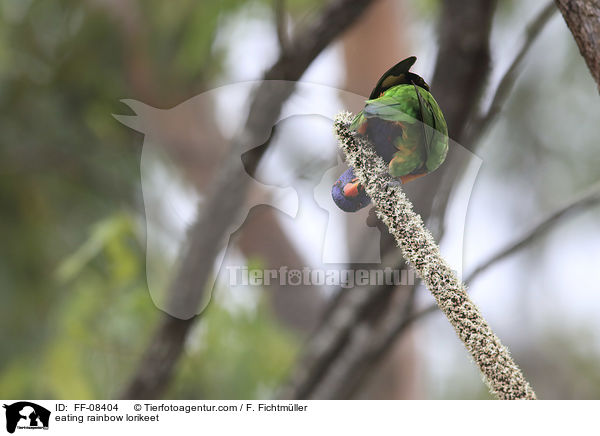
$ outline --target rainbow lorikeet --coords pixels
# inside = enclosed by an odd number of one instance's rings
[[[413,56],[400,62],[384,73],[371,93],[364,108],[355,118],[349,127],[359,135],[366,136],[373,145],[376,151],[389,165],[389,174],[404,184],[437,169],[445,160],[448,148],[448,135],[446,123],[441,109],[429,91],[429,86],[421,77],[409,71],[417,59]],[[370,203],[370,199],[354,174],[350,167],[335,183],[332,188],[332,196],[336,204],[343,210],[349,212],[359,211]]]

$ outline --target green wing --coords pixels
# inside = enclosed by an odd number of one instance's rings
[[[439,106],[433,97],[428,91],[423,97],[426,107],[423,113],[423,125],[429,138],[428,153],[426,160],[426,168],[427,172],[435,171],[444,161],[446,157],[448,149],[448,132],[446,122],[442,112]]]
[[[367,119],[375,117],[386,120],[391,121],[414,123],[420,116],[418,101],[414,89],[412,85],[400,85],[386,91],[384,95],[375,99],[367,100],[364,110],[362,112]]]
[[[404,141],[401,147],[397,147],[398,151],[393,156],[389,164],[389,172],[392,177],[400,177],[412,173],[420,168],[423,164],[423,155],[419,151],[417,143]]]
[[[363,119],[367,121],[372,118],[398,123],[402,125],[402,134],[393,140],[396,151],[389,163],[389,172],[394,178],[409,174],[423,166],[426,158],[422,144],[422,135],[416,132],[423,131],[419,121],[420,115],[419,101],[413,85],[404,84],[388,89],[381,97],[367,101],[362,114]]]
[[[390,174],[396,178],[413,172],[428,173],[438,168],[445,159],[448,147],[447,127],[442,113],[437,103],[431,94],[426,90],[413,84],[407,85],[402,84],[389,89],[379,98],[368,100],[364,109],[355,119],[352,126],[358,130],[366,121],[372,118],[401,123],[404,131],[401,137],[396,138],[394,145],[397,151],[390,163]]]

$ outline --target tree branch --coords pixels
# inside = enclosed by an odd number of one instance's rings
[[[325,322],[311,338],[307,343],[303,351],[303,355],[292,378],[289,383],[281,392],[278,397],[282,399],[305,399],[310,397],[328,371],[333,362],[338,361],[338,354],[342,351],[351,335],[349,333],[351,328],[360,324],[369,307],[383,295],[392,292],[394,286],[381,286],[373,288],[369,287],[349,290],[342,296],[342,300],[327,318]]]
[[[526,55],[541,32],[557,10],[554,3],[550,2],[539,13],[526,28],[524,41],[519,51],[500,81],[495,91],[490,105],[486,113],[480,116],[471,123],[471,128],[467,135],[466,144],[475,145],[482,135],[496,118],[500,112],[508,96],[513,88],[522,63]]]
[[[232,162],[228,162],[216,182],[189,233],[187,246],[184,251],[180,269],[171,285],[169,293],[169,313],[184,314],[186,319],[181,319],[165,314],[153,336],[133,376],[120,397],[130,399],[155,398],[160,395],[170,379],[175,365],[181,354],[184,342],[194,321],[197,308],[204,295],[204,287],[212,271],[212,265],[231,222],[238,215],[248,188],[237,183],[241,176],[239,166]],[[373,0],[336,0],[325,7],[319,18],[291,40],[289,55],[282,54],[276,62],[264,75],[265,80],[280,79],[294,81],[299,79],[310,64],[322,50],[355,21]],[[241,148],[242,144],[259,144],[264,129],[273,126],[284,102],[293,90],[289,87],[275,89],[264,82],[254,94],[244,132],[234,141],[232,149]],[[255,171],[262,153],[253,157],[246,167],[251,173]]]
[[[285,12],[285,0],[274,0],[273,6],[277,37],[279,45],[280,53],[283,54],[287,53],[288,47],[287,26],[287,22]]]
[[[585,60],[590,71],[600,90],[600,0],[556,0],[556,3],[573,35],[581,54]]]
[[[486,270],[498,262],[519,251],[539,239],[560,223],[567,217],[595,205],[600,202],[600,186],[596,185],[585,193],[557,210],[519,239],[510,244],[474,269],[465,280],[466,285],[470,283]]]
[[[439,51],[432,83],[432,91],[445,116],[450,136],[458,142],[463,144],[463,136],[466,122],[469,116],[476,107],[489,73],[490,54],[489,41],[492,20],[496,5],[496,0],[446,0],[443,4],[443,9],[438,36],[439,44]]]
[[[382,343],[382,335],[378,332],[389,330],[390,325],[395,325],[397,319],[401,319],[406,320],[410,318],[414,308],[416,293],[418,287],[416,284],[405,290],[408,294],[406,298],[400,303],[393,306],[393,310],[388,311],[386,315],[386,319],[381,325],[377,332],[375,329],[361,349],[347,355],[344,359],[340,359],[343,365],[340,371],[343,375],[344,383],[340,383],[335,398],[351,398],[358,393],[371,373],[370,368],[377,363],[381,361],[386,351],[392,349],[396,337],[386,343]]]

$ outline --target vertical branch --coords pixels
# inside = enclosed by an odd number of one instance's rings
[[[275,21],[277,37],[279,45],[280,53],[287,53],[288,47],[287,24],[285,6],[285,0],[274,0],[273,9]]]
[[[367,141],[348,129],[351,119],[350,114],[344,113],[337,117],[333,128],[349,165],[354,168],[356,175],[376,206],[378,215],[384,222],[402,250],[405,260],[413,266],[456,331],[458,335],[478,366],[491,392],[501,399],[536,399],[535,393],[510,355],[466,293],[466,288],[442,257],[438,247],[430,233],[425,227],[420,216],[414,212],[411,203],[389,174],[387,166]]]
[[[557,10],[554,2],[549,2],[527,26],[525,34],[524,42],[500,81],[495,91],[490,105],[486,113],[477,117],[473,121],[465,142],[473,148],[482,135],[499,114],[514,85],[522,63],[533,44],[541,32]]]
[[[439,42],[439,52],[432,84],[432,89],[445,116],[450,134],[457,142],[462,143],[465,124],[471,112],[476,108],[489,72],[490,56],[489,39],[493,14],[496,4],[496,0],[446,0],[444,3],[438,36]]]

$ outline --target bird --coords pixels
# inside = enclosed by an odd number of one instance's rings
[[[362,111],[358,113],[351,123],[349,129],[359,135],[367,138],[377,153],[388,165],[389,174],[403,184],[425,175],[437,169],[445,160],[448,149],[448,130],[442,111],[430,91],[430,87],[422,77],[409,71],[417,59],[414,55],[399,62],[384,73],[373,89]],[[370,204],[370,199],[354,173],[353,169],[349,167],[332,186],[332,198],[339,208],[347,212],[355,212]]]
[[[371,199],[358,181],[358,178],[355,176],[352,168],[348,168],[338,179],[334,184],[332,188],[332,196],[337,206],[342,210],[346,212],[355,212],[367,206],[371,203]]]

